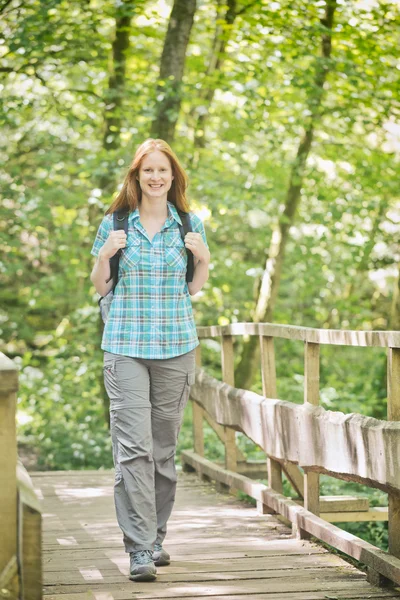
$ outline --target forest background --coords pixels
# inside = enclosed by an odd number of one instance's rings
[[[100,221],[124,177],[137,146],[148,137],[161,137],[170,143],[190,175],[189,202],[204,222],[211,252],[210,277],[202,291],[192,298],[197,325],[252,321],[269,321],[322,328],[363,329],[400,329],[400,200],[398,186],[400,147],[399,92],[400,65],[398,51],[400,6],[398,2],[270,0],[86,0],[1,0],[0,61],[1,182],[0,349],[18,365],[20,383],[17,414],[19,450],[29,468],[42,469],[112,468],[107,399],[102,382],[101,326],[96,293],[89,279],[94,259],[89,253]],[[326,408],[386,418],[386,354],[381,348],[321,347],[321,404]],[[303,402],[303,348],[299,342],[277,341],[278,398]],[[262,392],[257,352],[252,340],[236,338],[236,386]],[[388,498],[382,493],[322,476],[321,493],[369,494],[371,505],[384,505]],[[342,525],[371,542],[387,548],[386,523]],[[221,377],[219,340],[202,341],[204,368]],[[220,460],[224,449],[210,428],[206,433],[206,454]],[[192,446],[190,403],[186,411],[178,451]],[[240,447],[251,459],[264,456],[250,441],[237,433]]]

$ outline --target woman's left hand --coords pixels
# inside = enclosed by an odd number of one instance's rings
[[[200,233],[188,232],[185,236],[185,245],[187,249],[191,250],[194,256],[199,261],[204,262],[208,264],[210,261],[210,253],[207,247],[204,242],[202,237]]]

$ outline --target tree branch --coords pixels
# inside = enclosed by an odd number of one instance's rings
[[[235,17],[239,16],[255,5],[259,3],[258,1],[253,1],[255,2],[250,2],[249,4],[245,6],[241,9],[237,11],[236,10]]]

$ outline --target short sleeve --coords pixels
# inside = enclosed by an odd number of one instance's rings
[[[108,238],[109,234],[112,229],[112,214],[108,215],[105,215],[102,220],[98,229],[97,234],[92,247],[91,252],[92,255],[97,257],[100,250]]]
[[[190,216],[192,227],[193,232],[200,233],[205,244],[208,249],[210,249],[209,248],[206,237],[205,229],[203,223],[199,217],[193,213],[191,213]]]

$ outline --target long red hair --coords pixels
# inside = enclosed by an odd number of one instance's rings
[[[188,201],[186,197],[186,190],[188,186],[188,177],[175,154],[167,142],[161,139],[148,138],[137,148],[132,162],[127,173],[122,187],[105,214],[110,214],[119,209],[124,209],[133,212],[141,201],[142,193],[137,176],[142,162],[145,156],[156,150],[163,152],[169,160],[174,177],[171,187],[168,192],[167,200],[174,204],[177,209],[187,212],[190,210]]]

